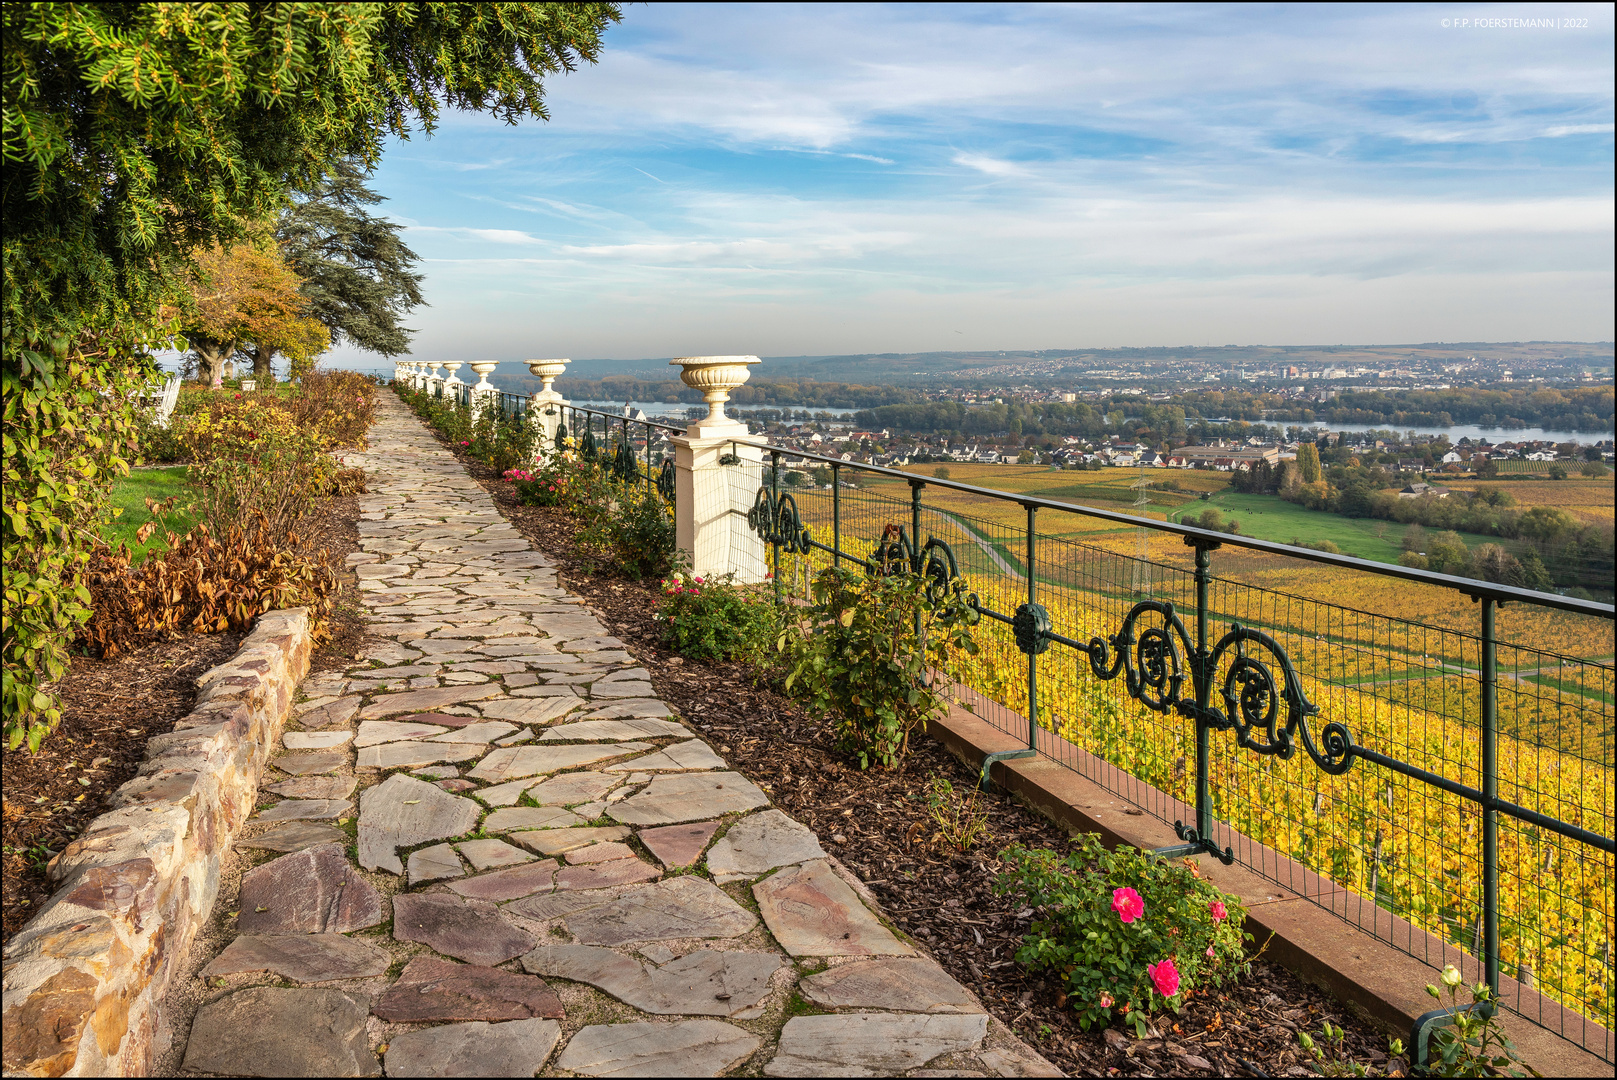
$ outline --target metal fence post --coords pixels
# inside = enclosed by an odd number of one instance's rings
[[[1036,603],[1036,587],[1035,566],[1036,544],[1035,519],[1038,506],[1030,504],[1026,506],[1027,522],[1025,565],[1027,585],[1027,604],[1032,608]],[[1027,656],[1028,672],[1028,749],[1037,751],[1036,735],[1038,726],[1037,679],[1037,652],[1029,651]]]
[[[832,486],[833,536],[833,559],[835,567],[840,568],[841,557],[840,538],[840,464],[832,463],[831,468],[833,482]]]
[[[1481,638],[1481,775],[1483,827],[1482,831],[1484,888],[1484,958],[1485,979],[1494,994],[1498,994],[1500,959],[1498,894],[1497,812],[1498,785],[1497,766],[1497,716],[1495,599],[1483,596]]]
[[[773,557],[773,581],[776,605],[782,604],[781,568],[780,561],[780,493],[779,488],[780,472],[779,465],[781,453],[777,450],[771,450],[771,511],[770,534],[772,539]]]
[[[1195,548],[1195,567],[1194,576],[1197,600],[1197,652],[1193,674],[1198,716],[1196,722],[1196,835],[1202,842],[1209,841],[1212,825],[1212,810],[1210,796],[1210,728],[1205,717],[1212,689],[1212,672],[1207,670],[1209,658],[1209,596],[1211,546],[1198,543]]]

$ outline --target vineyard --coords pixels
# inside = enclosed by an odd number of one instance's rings
[[[1209,618],[1215,639],[1235,622],[1268,632],[1291,657],[1308,698],[1320,708],[1314,732],[1332,720],[1346,725],[1358,744],[1473,787],[1480,786],[1480,653],[1476,605],[1448,590],[1226,547],[1213,555]],[[1239,749],[1230,734],[1214,734],[1210,788],[1216,820],[1475,956],[1482,903],[1480,812],[1474,803],[1360,760],[1342,776],[1329,776],[1302,751],[1284,761]],[[1610,621],[1508,604],[1499,614],[1498,769],[1500,798],[1607,836],[1613,830],[1613,641]],[[1612,1023],[1613,860],[1608,854],[1499,816],[1501,958],[1504,969],[1601,1024]],[[1057,632],[1079,641],[1111,637],[1139,598],[1170,600],[1194,628],[1192,553],[1178,538],[1046,509],[1038,514],[1035,589]],[[1176,715],[1153,712],[1127,695],[1122,677],[1107,683],[1091,673],[1088,655],[1059,645],[1039,657],[1039,725],[1066,740],[1068,764],[1081,768],[1084,751],[1183,803],[1194,801],[1194,725]],[[1026,599],[1026,511],[1018,505],[932,487],[925,490],[920,533],[947,541],[970,588],[985,606],[1009,615]],[[1005,625],[984,618],[976,631],[983,651],[950,669],[955,680],[989,700],[984,717],[1009,731],[1026,730],[1027,662]],[[839,492],[841,550],[868,556],[889,523],[912,528],[908,485],[881,482]],[[830,545],[833,533],[831,492],[799,492],[793,497],[815,540]],[[782,556],[781,583],[797,591],[832,556]],[[1121,485],[1118,509],[1133,492]]]

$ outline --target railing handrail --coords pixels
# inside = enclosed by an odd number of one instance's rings
[[[893,477],[914,485],[936,486],[1029,507],[1073,513],[1132,527],[1142,527],[1183,537],[1188,545],[1228,545],[1451,589],[1478,599],[1485,597],[1500,602],[1530,603],[1584,615],[1617,620],[1617,606],[1393,564],[1204,529],[1060,501],[1006,492],[936,477],[924,477],[897,469],[835,458],[774,444],[737,438],[737,444]]]

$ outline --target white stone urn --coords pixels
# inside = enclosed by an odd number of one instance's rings
[[[468,364],[479,377],[479,382],[474,385],[473,389],[479,391],[492,391],[496,389],[488,382],[487,376],[495,370],[498,365],[498,361],[475,361]]]
[[[750,376],[750,366],[763,362],[756,356],[709,356],[674,358],[669,365],[682,367],[681,379],[684,384],[703,393],[709,408],[708,416],[687,428],[688,436],[712,433],[720,429],[740,429],[744,434],[746,425],[725,415],[724,404],[728,400],[731,391],[745,383]]]
[[[570,359],[557,359],[530,359],[525,362],[531,373],[542,381],[542,388],[530,396],[528,415],[533,428],[539,436],[535,449],[535,463],[541,462],[554,451],[557,432],[562,420],[561,407],[569,403],[553,387],[554,380],[565,372]]]
[[[564,374],[570,359],[530,359],[525,362],[531,373],[542,381],[542,388],[533,396],[534,400],[547,401],[561,401],[561,395],[553,389],[554,380]]]
[[[451,385],[460,385],[461,381],[456,374],[458,370],[465,362],[457,361],[451,361],[444,364],[446,372],[445,382],[446,386]]]

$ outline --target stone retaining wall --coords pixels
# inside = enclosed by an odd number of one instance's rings
[[[312,653],[309,613],[301,608],[265,613],[231,660],[201,676],[195,709],[168,733],[151,738],[140,772],[114,794],[110,811],[97,818],[48,865],[59,890],[9,945],[4,954],[3,1055],[6,1075],[133,1076],[149,1074],[157,1040],[166,1036],[158,1010],[175,966],[210,913],[218,887],[221,857],[255,806],[260,773],[281,732]]]

